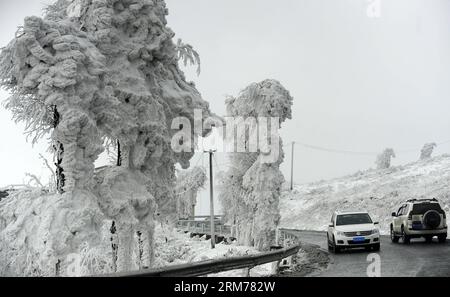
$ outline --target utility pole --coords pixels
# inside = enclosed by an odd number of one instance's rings
[[[215,219],[214,210],[214,206],[213,185],[213,159],[213,155],[215,151],[216,150],[210,150],[205,152],[209,153],[210,183],[210,226],[211,244],[211,248],[214,249],[215,247],[215,232],[214,217]]]
[[[293,140],[292,144],[291,153],[291,176],[290,189],[292,192],[293,188],[293,176],[294,160],[294,147],[295,143]]]

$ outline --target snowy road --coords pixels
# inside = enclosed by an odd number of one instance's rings
[[[380,256],[381,260],[381,277],[409,276],[450,276],[450,243],[448,239],[446,244],[439,244],[436,239],[431,243],[427,244],[423,239],[416,239],[412,240],[410,245],[396,244],[392,244],[388,236],[382,236]],[[321,272],[313,276],[366,276],[369,263],[366,258],[370,253],[363,250],[350,250],[337,255],[331,254],[331,262],[327,270]],[[299,235],[301,241],[304,242],[317,245],[322,249],[327,250],[326,236],[326,232],[302,231],[296,231]]]

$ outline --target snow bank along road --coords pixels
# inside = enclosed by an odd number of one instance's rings
[[[433,242],[428,244],[422,239],[417,239],[411,240],[411,244],[405,246],[403,243],[393,244],[388,236],[382,236],[381,241],[381,250],[377,253],[380,257],[381,261],[380,269],[382,277],[409,276],[450,276],[450,244],[449,240],[444,244],[438,244],[436,237]],[[331,262],[326,270],[313,275],[314,276],[352,276],[354,277],[367,276],[367,269],[370,263],[367,259],[369,254],[374,252],[368,252],[363,249],[357,249],[353,250],[345,251],[339,254],[330,254]],[[298,235],[301,242],[318,245],[322,249],[327,249],[327,245],[326,232],[312,231],[295,231]],[[294,272],[292,276],[296,276]]]

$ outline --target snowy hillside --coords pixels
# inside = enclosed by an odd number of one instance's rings
[[[377,170],[371,169],[348,176],[327,181],[323,181],[302,185],[295,186],[294,191],[284,191],[281,201],[281,227],[309,230],[325,230],[333,212],[337,210],[368,210],[375,219],[380,221],[380,227],[383,233],[387,233],[392,211],[396,211],[397,205],[410,198],[437,198],[448,214],[450,202],[450,155],[442,155],[433,158],[383,170]]]

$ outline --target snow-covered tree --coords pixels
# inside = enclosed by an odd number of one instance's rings
[[[19,253],[28,255],[31,248],[33,257],[48,257],[58,263],[58,270],[63,270],[67,264],[66,257],[71,252],[81,252],[80,242],[87,242],[87,246],[93,249],[101,246],[99,229],[115,230],[113,237],[117,239],[114,259],[116,270],[127,270],[133,267],[132,258],[137,233],[145,251],[137,254],[144,257],[148,267],[152,257],[153,228],[156,211],[166,216],[177,211],[169,207],[174,200],[175,163],[187,169],[194,152],[175,153],[171,148],[171,138],[177,132],[171,129],[172,120],[180,116],[187,117],[193,125],[194,108],[202,110],[205,118],[209,116],[208,106],[192,83],[188,83],[179,67],[179,49],[173,41],[174,33],[167,25],[166,16],[168,12],[164,0],[59,0],[48,7],[44,17],[27,17],[16,36],[0,54],[0,85],[12,94],[6,105],[16,121],[25,122],[27,131],[35,141],[48,134],[54,152],[58,178],[58,188],[63,195],[46,211],[55,213],[34,216],[26,224],[41,224],[40,218],[52,218],[58,222],[46,225],[50,228],[70,227],[66,230],[49,230],[46,234],[57,236],[58,247],[52,246],[56,241],[48,239],[46,247],[29,245],[16,250],[17,254],[8,254],[9,258],[21,257]],[[104,139],[111,139],[120,143],[121,166],[94,171],[94,162],[104,149]],[[4,208],[0,219],[7,224],[15,221]],[[14,242],[10,231],[6,240]],[[8,198],[11,208],[15,200]],[[65,218],[59,217],[57,213],[65,213]],[[193,139],[197,136],[192,130]]]
[[[278,138],[278,146],[273,149],[280,151],[275,162],[263,162],[264,157],[267,153],[260,148],[255,152],[249,150],[247,145],[252,136],[256,131],[250,131],[243,134],[247,148],[246,152],[236,152],[230,154],[231,168],[224,174],[220,184],[220,191],[219,198],[227,220],[236,227],[236,237],[241,244],[254,246],[261,250],[268,250],[270,246],[275,244],[275,232],[280,219],[279,206],[279,199],[282,185],[284,178],[279,168],[284,158],[282,144],[277,133],[273,136],[270,131],[266,137]],[[243,90],[237,98],[231,97],[226,100],[228,116],[245,118],[254,117],[262,125],[262,118],[279,118],[274,129],[278,133],[279,126],[287,119],[291,119],[291,108],[293,100],[289,93],[277,80],[265,80],[259,83],[254,83]],[[268,128],[259,126],[263,129]]]
[[[395,153],[393,149],[391,148],[386,148],[382,153],[378,155],[376,161],[377,169],[386,169],[390,167],[391,163],[391,158],[394,157],[395,159]]]
[[[197,196],[199,189],[203,188],[205,184],[207,179],[205,169],[201,167],[196,166],[191,169],[184,171],[179,172],[176,183],[175,192],[176,199],[177,205],[177,219],[193,219],[195,215],[195,207],[197,203]]]
[[[181,39],[178,39],[177,46],[178,55],[178,59],[183,62],[184,66],[187,66],[188,64],[192,66],[197,66],[197,75],[200,75],[201,69],[201,63],[200,56],[197,51],[196,52],[192,46],[188,44],[184,44]]]
[[[435,143],[426,143],[421,150],[420,160],[425,160],[431,158],[431,154],[432,155],[434,148],[438,145]]]

